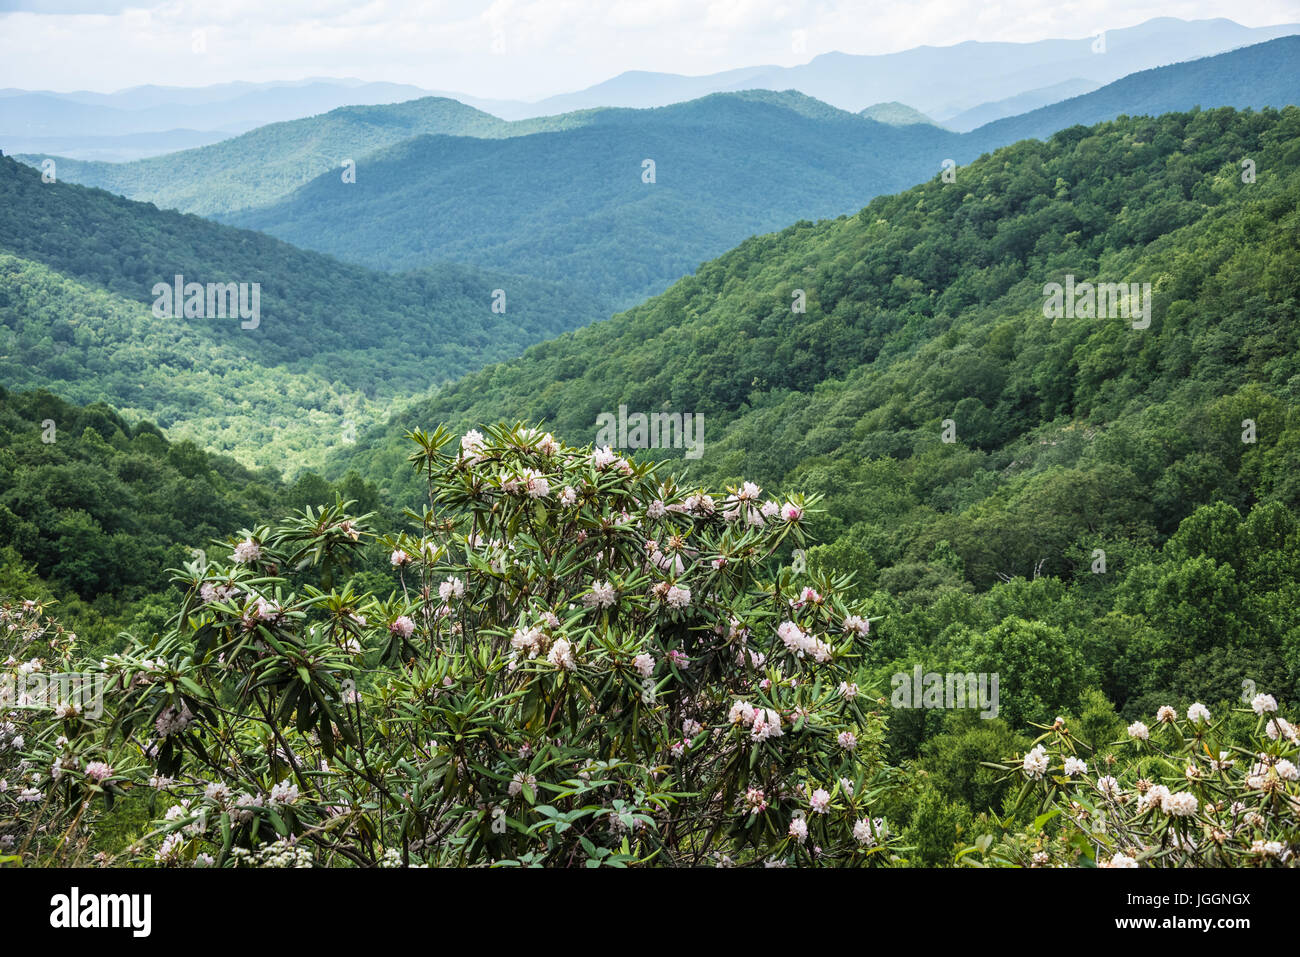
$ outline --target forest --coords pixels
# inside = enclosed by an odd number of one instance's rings
[[[331,865],[1268,866],[1287,864],[1300,831],[1295,728],[1281,717],[1300,692],[1300,558],[1296,312],[1300,299],[1300,108],[1132,116],[1016,143],[838,217],[752,237],[640,305],[591,325],[580,293],[538,279],[500,315],[490,308],[496,276],[451,266],[394,276],[369,272],[265,237],[75,186],[41,183],[39,172],[3,159],[0,392],[0,586],[13,675],[40,658],[99,677],[113,689],[104,716],[71,708],[0,731],[27,748],[24,788],[0,798],[0,850],[34,862],[217,866]],[[264,335],[151,322],[148,289],[173,275],[264,282]],[[703,417],[703,451],[595,446],[598,420],[621,409]],[[1151,319],[1047,315],[1045,290],[1065,280],[1151,284]],[[964,708],[889,706],[898,674],[998,675],[997,717]],[[263,402],[288,420],[319,408],[368,416],[345,442],[258,416],[268,435],[257,454],[222,454],[262,438],[222,419],[235,401]],[[438,325],[410,320],[434,301]]]
[[[599,304],[556,283],[444,263],[394,276],[370,271],[266,237],[75,185],[43,182],[40,172],[6,157],[0,160],[0,377],[13,390],[43,386],[77,402],[103,401],[201,445],[235,455],[254,467],[274,465],[283,472],[320,466],[329,447],[340,445],[395,402],[443,384],[489,360],[516,355],[521,346],[591,321],[602,313]],[[239,320],[160,321],[151,314],[155,283],[172,283],[178,274],[190,281],[260,283],[262,315],[257,329],[243,329]]]
[[[598,414],[619,408],[704,413],[706,444],[700,461],[672,460],[692,481],[719,487],[745,480],[824,496],[808,568],[856,577],[850,591],[884,619],[869,660],[877,688],[919,662],[936,671],[998,671],[1018,697],[996,722],[970,721],[960,712],[903,712],[889,724],[894,754],[938,767],[975,748],[989,761],[1028,725],[1059,712],[1111,723],[1150,713],[1169,695],[1231,704],[1248,681],[1293,696],[1300,691],[1300,630],[1285,611],[1297,586],[1297,348],[1300,111],[1196,111],[1065,130],[1045,142],[1025,141],[903,193],[875,200],[858,214],[753,239],[641,307],[534,347],[518,360],[486,368],[366,434],[331,467],[356,469],[400,502],[419,500],[401,451],[403,429],[525,421],[591,442]],[[1140,332],[1123,321],[1044,319],[1042,288],[1065,274],[1155,283],[1153,326]],[[956,819],[998,806],[951,776],[931,774]],[[796,288],[806,291],[807,313],[790,312]],[[1243,183],[1243,158],[1256,162],[1256,181]],[[955,422],[956,442],[943,442],[944,420]]]

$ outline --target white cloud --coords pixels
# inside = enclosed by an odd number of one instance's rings
[[[587,86],[629,69],[699,74],[764,63],[792,65],[824,52],[887,53],[923,44],[947,45],[968,40],[1030,41],[1050,36],[1082,37],[1164,15],[1193,19],[1223,16],[1251,26],[1300,20],[1297,0],[1264,0],[1248,5],[1212,0],[1173,0],[1157,4],[1135,0],[1070,0],[1047,4],[1034,0],[949,0],[938,4],[895,0],[361,0],[253,0],[93,3],[88,0],[0,0],[0,31],[0,87],[111,90],[144,83],[198,85],[239,79],[256,81],[321,76],[354,76],[488,96],[530,99]],[[202,29],[206,52],[193,53],[193,33]],[[807,37],[802,52],[791,41],[795,30]]]

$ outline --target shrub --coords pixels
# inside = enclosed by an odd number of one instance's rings
[[[1024,780],[1017,809],[1028,808],[1038,815],[1029,826],[1008,832],[996,845],[988,835],[973,848],[987,863],[1035,866],[1169,867],[1295,866],[1300,834],[1300,773],[1295,762],[1300,756],[1300,739],[1294,726],[1281,715],[1271,695],[1257,694],[1242,712],[1255,715],[1254,728],[1240,737],[1230,733],[1233,714],[1214,722],[1204,704],[1192,703],[1183,719],[1171,706],[1162,706],[1150,726],[1138,720],[1127,727],[1127,741],[1107,745],[1122,749],[1119,756],[1108,752],[1099,763],[1084,759],[1099,751],[1078,740],[1061,717],[1037,739],[1032,749],[1002,769]],[[967,862],[980,860],[973,852]]]
[[[604,449],[572,449],[532,429],[499,427],[455,441],[445,430],[410,435],[429,496],[410,533],[380,540],[399,574],[400,589],[381,596],[357,591],[348,575],[374,534],[343,502],[233,536],[229,559],[177,570],[185,598],[170,628],[92,666],[111,683],[104,717],[55,720],[26,745],[38,774],[59,760],[69,773],[44,781],[50,799],[72,809],[88,793],[110,795],[127,783],[164,792],[171,807],[117,862],[286,865],[669,865],[774,863],[883,864],[892,857],[890,828],[871,811],[887,781],[880,756],[884,720],[850,682],[870,631],[862,610],[840,598],[848,579],[813,575],[803,587],[772,558],[787,540],[800,545],[816,498],[767,499],[749,482],[714,497]]]

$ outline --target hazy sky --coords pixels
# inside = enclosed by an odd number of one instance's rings
[[[1164,15],[1192,19],[1225,17],[1250,26],[1300,21],[1300,0],[1174,0],[1160,4],[1135,0],[954,0],[910,3],[897,0],[433,0],[247,0],[114,3],[89,0],[0,0],[0,85],[33,89],[110,91],[139,84],[200,85],[241,79],[258,81],[323,76],[386,80],[482,96],[527,99],[586,87],[630,68],[696,74],[763,63],[795,65],[823,52],[886,53],[924,44],[946,45],[968,40],[1028,41],[1050,37],[1082,37]]]

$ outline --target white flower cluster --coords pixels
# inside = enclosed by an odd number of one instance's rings
[[[798,658],[809,656],[819,663],[825,663],[832,659],[832,649],[825,641],[803,631],[793,621],[785,621],[777,628],[777,633],[785,647]]]
[[[253,852],[241,847],[231,848],[231,858],[235,866],[263,868],[287,868],[304,869],[313,867],[312,855],[309,848],[297,842],[293,837],[280,839]]]
[[[246,538],[236,545],[231,555],[231,560],[237,564],[250,564],[258,560],[261,555],[261,549],[259,544],[251,538]]]
[[[184,730],[194,717],[187,706],[183,705],[179,710],[173,706],[166,707],[158,716],[155,722],[155,728],[159,737],[164,738]]]
[[[733,724],[742,725],[750,730],[750,736],[755,742],[783,736],[782,724],[780,715],[775,710],[758,708],[742,700],[736,700],[729,710],[729,721]]]
[[[1048,769],[1049,761],[1048,755],[1044,746],[1039,743],[1024,756],[1022,763],[1022,769],[1027,778],[1036,780],[1042,778]]]

